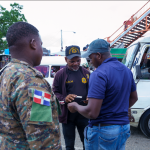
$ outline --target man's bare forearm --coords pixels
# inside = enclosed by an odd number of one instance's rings
[[[135,91],[133,92],[131,92],[129,100],[129,108],[133,106],[136,102],[138,99],[137,92]]]
[[[91,115],[90,108],[89,110],[88,105],[86,106],[79,105],[78,103],[74,103],[74,109],[77,111],[83,116],[89,119],[93,119]]]
[[[79,105],[78,103],[74,102],[67,105],[72,105],[74,110],[77,111],[83,116],[89,119],[94,119],[98,116],[95,116],[95,114],[91,112],[93,111],[91,110],[89,105],[85,106]]]

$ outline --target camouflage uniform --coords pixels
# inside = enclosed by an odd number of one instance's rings
[[[30,66],[26,62],[20,61],[16,59],[13,59],[2,73],[0,77],[0,135],[2,138],[0,145],[0,150],[31,150],[29,149],[36,150],[61,150],[60,131],[58,119],[57,104],[54,96],[51,91],[51,88],[48,82],[44,79],[42,74],[38,71]],[[51,94],[51,98],[50,102],[51,106],[46,106],[33,102],[33,96],[32,91],[36,89]],[[32,113],[33,104],[37,106]],[[32,116],[31,118],[31,114],[35,114]],[[51,114],[49,113],[51,110]]]

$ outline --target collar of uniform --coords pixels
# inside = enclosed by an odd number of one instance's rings
[[[66,65],[67,72],[70,72],[73,71],[68,68],[68,65]]]
[[[108,58],[103,61],[103,63],[106,63],[110,61],[117,61],[117,58],[115,57],[110,57],[112,58]]]
[[[24,64],[24,65],[28,66],[28,67],[36,72],[36,76],[41,77],[39,78],[43,78],[44,77],[42,73],[28,64],[27,62],[18,60],[19,59],[12,58],[11,62],[16,63]]]
[[[30,66],[28,67],[30,68],[36,72],[36,76],[41,77],[39,78],[44,78],[44,76],[41,72],[34,68]]]
[[[18,60],[19,59],[12,58],[11,62],[15,63],[19,63],[27,65],[29,65],[27,62]]]

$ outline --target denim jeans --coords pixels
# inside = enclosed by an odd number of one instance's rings
[[[126,124],[128,125],[119,125],[103,126],[101,127],[100,125],[98,126],[89,127],[87,126],[84,131],[84,138],[85,150],[125,150],[125,147],[126,141],[130,136],[130,124]]]

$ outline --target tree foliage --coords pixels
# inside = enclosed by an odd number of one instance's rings
[[[12,4],[10,4],[11,8],[11,10],[9,11],[5,9],[7,8],[5,8],[0,5],[0,53],[3,53],[4,49],[7,49],[8,47],[6,39],[6,34],[8,29],[12,24],[16,22],[21,21],[27,22],[26,18],[25,18],[24,14],[21,14],[21,12],[23,8],[23,6],[16,3]]]

